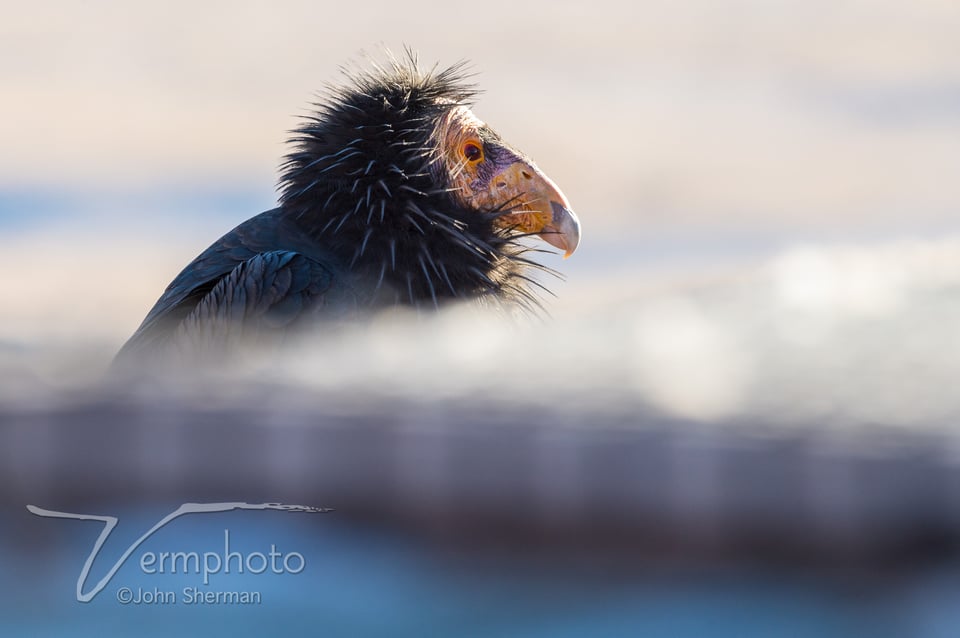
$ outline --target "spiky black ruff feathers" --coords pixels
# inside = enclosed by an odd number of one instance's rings
[[[290,140],[294,148],[282,165],[280,206],[312,237],[323,244],[348,268],[382,290],[392,291],[393,303],[435,306],[452,299],[478,298],[487,301],[509,301],[529,309],[540,307],[534,289],[546,289],[528,274],[532,269],[558,274],[527,257],[529,252],[544,252],[518,243],[520,236],[509,228],[497,228],[494,223],[506,208],[479,211],[465,207],[454,197],[441,157],[434,125],[452,109],[468,105],[477,96],[462,63],[440,71],[421,72],[412,56],[407,61],[393,61],[386,67],[375,65],[373,71],[347,72],[349,85],[331,88]]]

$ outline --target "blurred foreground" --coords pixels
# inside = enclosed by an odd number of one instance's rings
[[[960,461],[956,426],[960,400],[953,391],[960,351],[954,327],[960,304],[960,248],[954,239],[797,247],[719,269],[605,271],[598,264],[581,285],[566,283],[547,320],[509,318],[464,307],[420,317],[398,313],[311,337],[284,354],[250,356],[223,369],[179,371],[176,375],[104,376],[114,346],[109,339],[80,346],[27,340],[4,353],[0,430],[1,545],[17,550],[4,581],[7,626],[36,635],[87,635],[73,625],[80,619],[116,623],[118,635],[150,618],[157,636],[214,622],[238,635],[260,635],[274,627],[355,635],[582,635],[648,632],[674,636],[947,636],[959,621]],[[93,566],[90,583],[101,577],[132,538],[184,502],[241,501],[333,506],[323,516],[223,514],[170,524],[140,549],[198,551],[217,546],[225,529],[254,548],[280,538],[306,556],[312,568],[294,577],[226,576],[208,589],[257,587],[270,602],[251,607],[123,606],[115,599],[120,586],[170,590],[198,577],[146,575],[132,558],[88,607],[73,601],[76,580],[98,525],[33,517],[24,506],[119,517],[121,524]]]

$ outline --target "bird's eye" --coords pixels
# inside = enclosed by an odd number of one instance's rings
[[[468,162],[475,163],[483,159],[483,153],[482,149],[478,143],[473,141],[468,141],[463,144],[461,151],[463,156]]]

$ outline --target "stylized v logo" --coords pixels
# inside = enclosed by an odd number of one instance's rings
[[[28,511],[37,516],[81,520],[94,520],[104,522],[104,527],[96,541],[82,569],[77,582],[76,597],[79,602],[89,602],[107,585],[115,574],[138,547],[158,530],[177,518],[186,514],[222,512],[236,510],[274,510],[290,512],[323,513],[334,511],[329,508],[322,508],[298,505],[288,505],[276,503],[253,504],[242,502],[228,502],[224,503],[185,503],[159,521],[131,545],[126,550],[99,583],[86,594],[82,591],[96,557],[118,522],[117,517],[62,512],[43,509],[32,505],[26,505]]]

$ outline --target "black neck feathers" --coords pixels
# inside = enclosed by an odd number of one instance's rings
[[[526,251],[510,233],[494,227],[499,212],[467,209],[452,196],[434,126],[452,109],[466,104],[476,96],[460,65],[439,72],[421,73],[413,61],[351,75],[346,86],[331,89],[291,137],[292,152],[285,157],[280,181],[282,210],[340,260],[342,266],[394,292],[400,303],[437,305],[448,299],[485,297],[537,304],[528,286],[534,282],[523,271],[540,266],[522,256]]]

